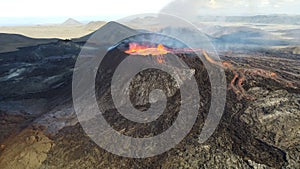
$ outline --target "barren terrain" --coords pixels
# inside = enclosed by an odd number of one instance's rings
[[[246,49],[218,48],[222,62],[213,66],[224,66],[228,88],[225,109],[220,123],[211,138],[201,145],[199,142],[199,135],[210,106],[210,85],[207,85],[208,74],[202,62],[191,53],[184,53],[178,54],[188,65],[195,69],[195,75],[201,94],[200,107],[196,122],[189,134],[174,148],[158,156],[142,159],[136,159],[121,157],[108,152],[97,145],[87,136],[78,120],[73,107],[72,94],[72,77],[75,63],[79,53],[87,37],[74,40],[55,40],[50,42],[31,39],[30,45],[7,52],[0,52],[0,169],[13,169],[86,168],[234,168],[258,169],[300,168],[300,61],[300,54],[293,52],[294,48],[289,46],[280,49],[264,48]],[[122,134],[138,137],[147,137],[161,132],[171,125],[176,117],[179,105],[179,94],[178,89],[172,87],[173,82],[168,80],[168,76],[154,72],[150,76],[142,73],[132,84],[132,90],[136,90],[137,95],[132,98],[134,104],[140,109],[146,109],[149,105],[143,102],[138,104],[140,97],[146,101],[148,93],[139,93],[140,83],[146,88],[160,87],[174,94],[168,100],[169,107],[157,122],[145,125],[130,123],[114,109],[105,110],[104,115],[107,121]],[[15,28],[14,33],[22,31],[36,37],[40,36],[72,38],[80,37],[94,31],[84,26],[77,26],[74,33],[66,33],[71,27],[40,28],[36,26],[36,30],[27,28]],[[98,69],[99,73],[110,72],[104,75],[111,75],[116,60],[120,62],[120,58],[128,55],[117,48],[112,48],[107,55],[115,58],[108,61],[109,65],[104,69]],[[99,76],[97,80],[101,85],[96,88],[98,103],[109,98],[110,90],[106,76]],[[118,30],[118,33],[131,33],[135,30],[111,21],[98,31]],[[209,62],[209,58],[204,53],[202,57]],[[151,84],[144,83],[150,78]],[[108,41],[110,36],[104,36]],[[28,37],[23,37],[26,43]],[[221,42],[217,38],[216,43]],[[16,35],[6,35],[12,37]]]

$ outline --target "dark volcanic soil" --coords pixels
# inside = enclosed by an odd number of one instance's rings
[[[1,88],[0,109],[0,168],[6,169],[19,168],[40,168],[45,169],[56,168],[170,168],[300,168],[300,95],[299,72],[300,58],[296,54],[293,59],[281,58],[280,54],[273,56],[258,57],[250,53],[243,56],[233,54],[222,59],[234,64],[236,68],[261,69],[275,72],[286,81],[293,82],[293,87],[281,83],[272,79],[253,74],[246,75],[246,80],[243,85],[247,93],[256,99],[252,100],[244,98],[240,100],[232,90],[227,90],[227,100],[224,114],[217,129],[209,140],[202,144],[198,143],[200,130],[206,117],[209,106],[210,85],[202,86],[202,103],[196,123],[190,133],[176,147],[165,153],[151,158],[141,159],[135,159],[120,157],[110,153],[99,147],[87,136],[78,122],[71,101],[71,82],[72,72],[76,57],[74,51],[80,51],[80,46],[69,41],[63,41],[56,44],[42,45],[29,50],[37,52],[28,53],[28,57],[18,58],[19,53],[1,54],[0,83]],[[168,104],[172,107],[161,117],[169,119],[168,123],[159,121],[148,126],[139,126],[135,124],[124,122],[124,118],[119,115],[114,109],[107,110],[105,114],[107,121],[114,123],[115,129],[127,135],[141,137],[148,136],[154,133],[159,133],[168,128],[176,116],[176,101],[179,97],[175,90],[175,94]],[[195,66],[196,70],[196,78],[199,84],[203,84],[208,77],[207,73],[203,67]],[[160,85],[167,79],[168,75],[160,75],[158,71],[153,77],[157,78]],[[45,56],[41,51],[54,47],[56,52]],[[200,61],[188,57],[186,63],[201,65]],[[232,80],[233,72],[226,70],[228,84]],[[147,104],[135,106],[140,109],[147,108]],[[104,95],[97,96],[99,100],[105,96],[106,92],[98,92]],[[132,89],[138,89],[133,81]],[[17,68],[8,66],[13,63]],[[133,97],[133,102],[139,102]],[[12,72],[15,76],[9,76]]]

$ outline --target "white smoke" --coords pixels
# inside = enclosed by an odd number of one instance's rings
[[[214,16],[234,16],[232,15],[239,16],[243,15],[276,14],[299,14],[299,9],[300,1],[290,0],[174,0],[167,5],[168,6],[163,7],[160,12],[174,15],[182,17],[188,19],[193,19],[198,16],[205,16],[209,15]]]
[[[210,2],[209,3],[212,8],[217,8],[217,4],[215,0],[210,0]]]
[[[162,9],[161,12],[178,16],[185,18],[193,19],[194,18],[201,12],[201,8],[206,8],[210,6],[210,2],[206,0],[175,0],[173,1]],[[210,0],[213,2],[212,4],[216,1],[214,0]]]

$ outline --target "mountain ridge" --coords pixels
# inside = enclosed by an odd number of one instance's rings
[[[70,18],[68,19],[61,24],[63,26],[69,26],[82,25],[82,23],[72,18]]]

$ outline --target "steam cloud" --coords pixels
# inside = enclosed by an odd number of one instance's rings
[[[209,5],[215,5],[215,0],[208,1],[202,0],[175,0],[173,1],[161,10],[162,13],[172,14],[175,15],[185,18],[193,19],[198,15],[201,10],[201,8],[205,8],[212,7]]]
[[[160,12],[164,13],[171,14],[182,17],[188,19],[193,19],[197,16],[202,15],[204,16],[209,15],[218,16],[231,15],[235,15],[239,16],[244,15],[272,14],[276,13],[293,14],[299,14],[299,9],[300,1],[292,0],[252,0],[248,1],[244,0],[174,0],[163,8]]]

